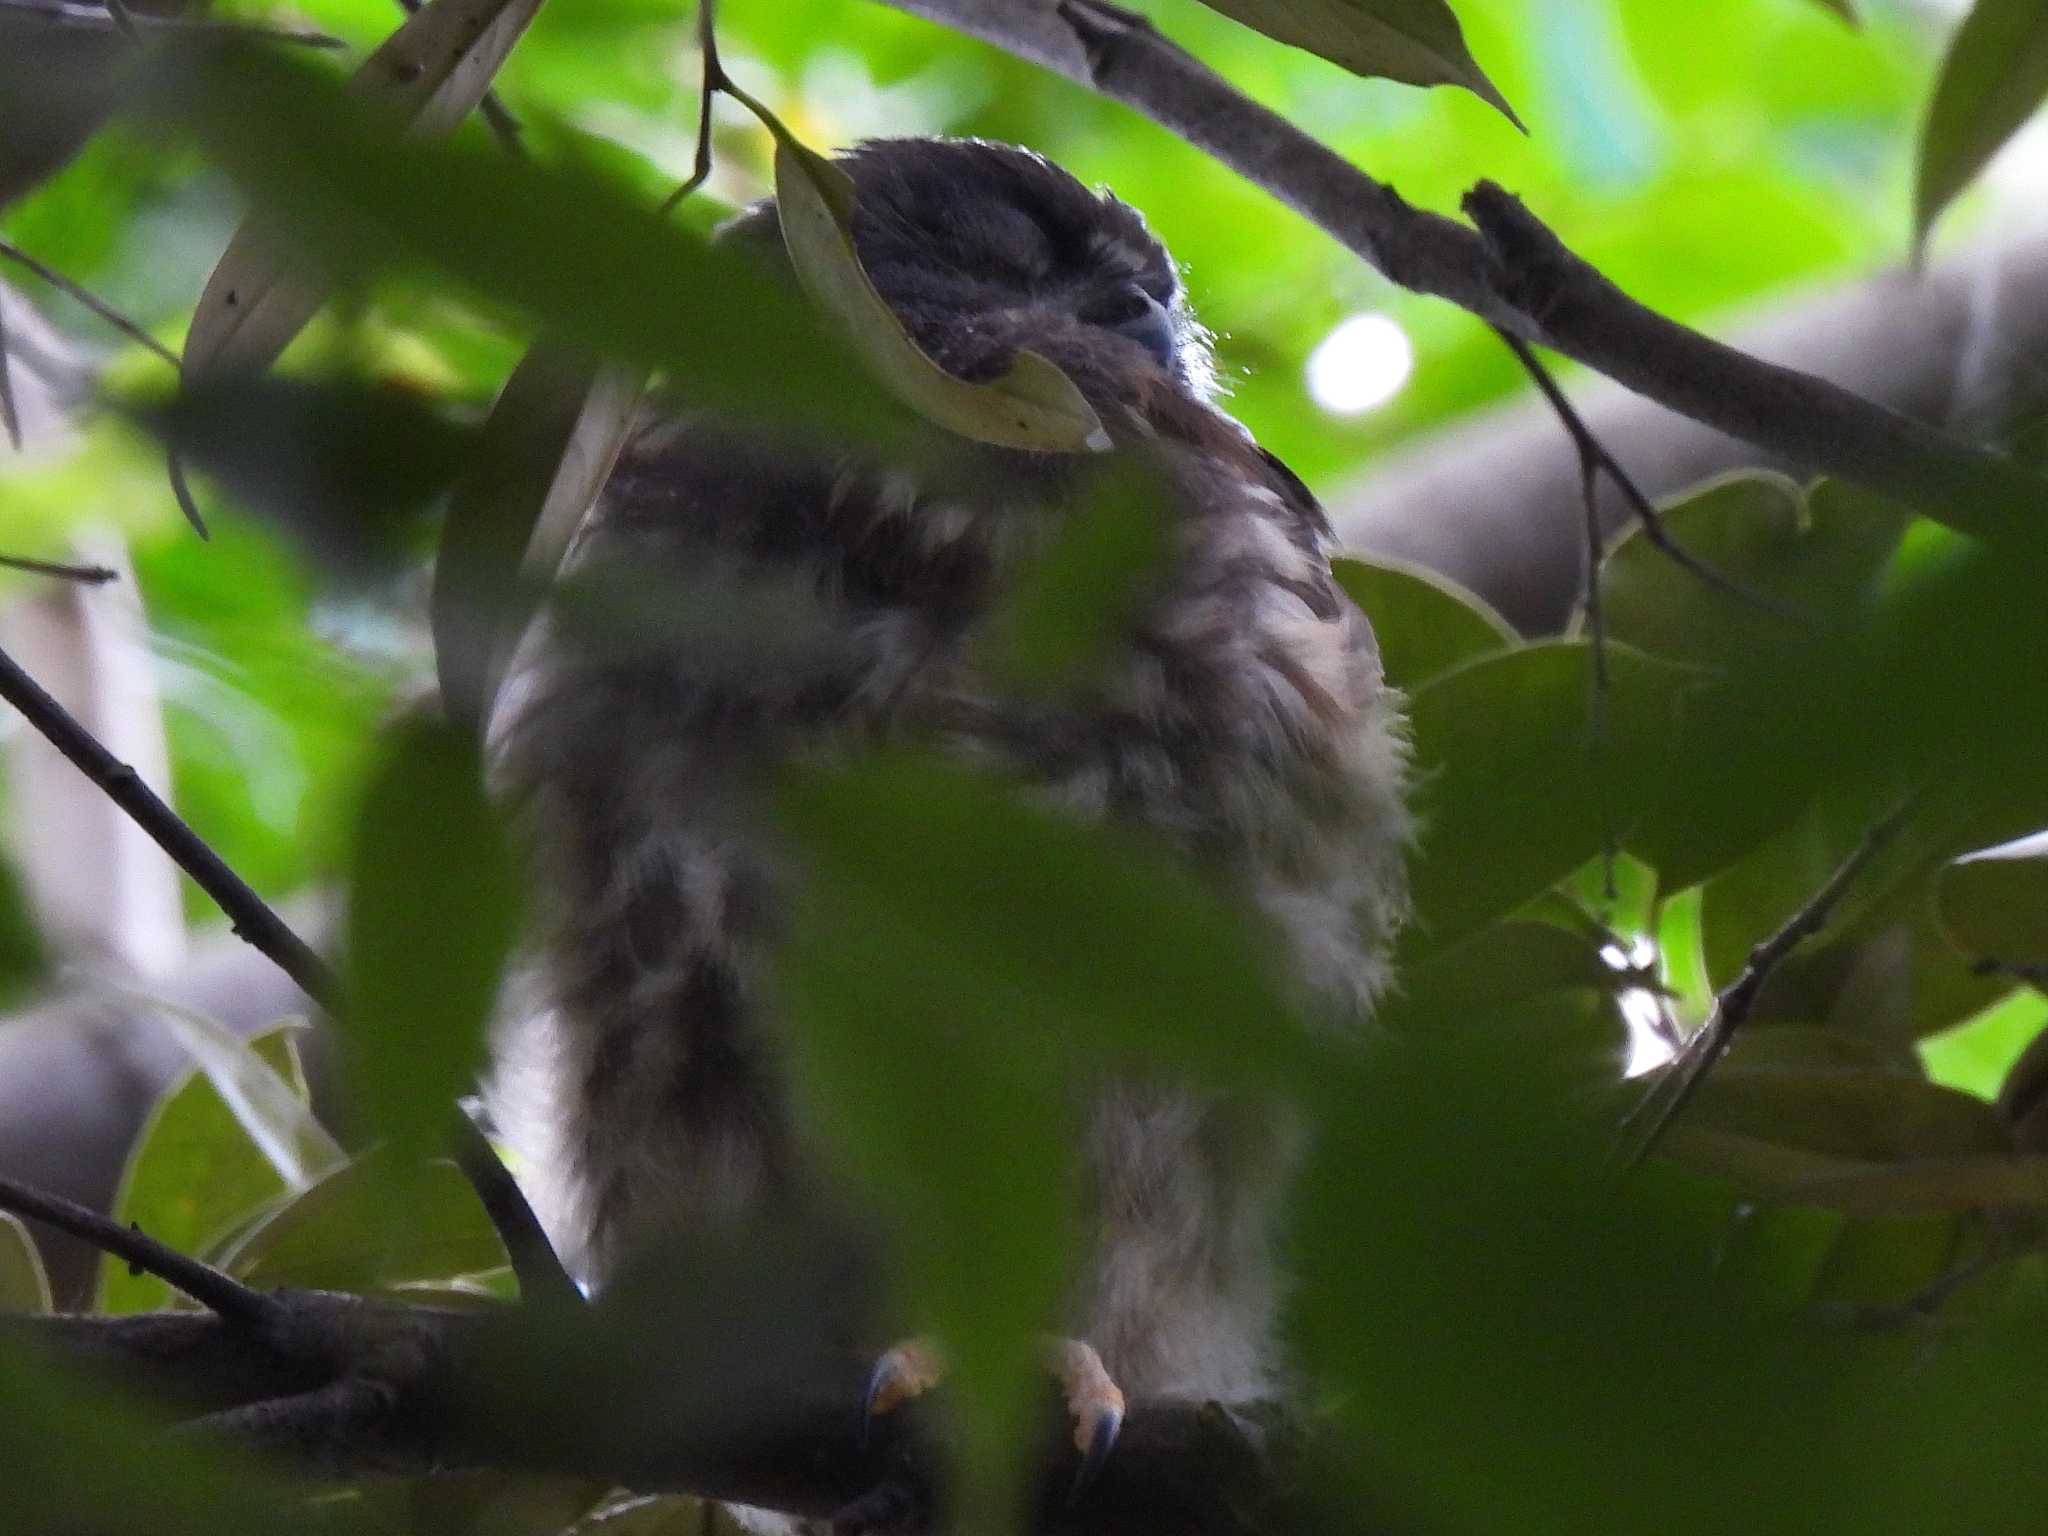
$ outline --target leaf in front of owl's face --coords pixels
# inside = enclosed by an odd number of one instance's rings
[[[839,167],[802,144],[760,102],[734,91],[774,135],[777,205],[783,237],[798,278],[812,303],[833,322],[866,368],[892,394],[928,420],[964,437],[1001,446],[1045,452],[1102,451],[1110,445],[1099,418],[1075,385],[1056,365],[1030,350],[1019,351],[1003,375],[983,385],[947,373],[918,347],[863,269],[852,237],[856,195],[852,179]]]

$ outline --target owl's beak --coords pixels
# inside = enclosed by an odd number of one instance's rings
[[[1157,300],[1138,289],[1135,296],[1143,304],[1134,305],[1130,313],[1107,328],[1140,344],[1163,370],[1170,372],[1174,370],[1177,354],[1176,336],[1171,316]]]

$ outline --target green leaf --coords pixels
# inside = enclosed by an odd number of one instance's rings
[[[472,734],[441,721],[416,718],[397,729],[364,794],[357,826],[346,932],[345,1036],[353,1070],[351,1080],[373,1125],[394,1142],[394,1155],[414,1158],[441,1146],[458,1097],[473,1089],[485,1057],[484,1030],[494,1008],[501,972],[519,925],[520,903],[512,853],[500,812],[485,796],[477,744]]]
[[[2015,1064],[2048,1024],[2048,997],[2024,987],[1953,1028],[1919,1042],[1919,1056],[1932,1080],[1990,1099],[1997,1097]]]
[[[1743,1066],[1730,1063],[1707,1075],[1684,1115],[1685,1124],[1828,1156],[1867,1162],[1892,1162],[1910,1158],[1959,1157],[2001,1151],[2007,1146],[2005,1130],[1993,1108],[1977,1097],[1898,1073],[1841,1068]]]
[[[413,390],[347,381],[237,376],[191,382],[172,396],[133,397],[123,403],[131,418],[159,436],[183,462],[208,473],[247,508],[282,527],[331,568],[357,578],[388,576],[406,555],[431,506],[479,447],[472,431],[451,421]]]
[[[502,672],[586,512],[603,488],[625,442],[645,383],[641,373],[603,365],[574,348],[546,339],[530,348],[506,382],[483,428],[473,471],[458,484],[448,506],[435,567],[432,612],[436,665],[444,706],[452,718],[476,730],[487,720]]]
[[[855,187],[846,171],[801,144],[766,108],[743,93],[735,92],[775,136],[776,212],[796,275],[814,306],[831,320],[876,380],[923,418],[968,438],[1014,448],[1047,452],[1103,451],[1111,445],[1098,417],[1076,386],[1055,364],[1030,350],[1020,350],[1000,378],[974,384],[946,372],[919,348],[862,268],[854,243]]]
[[[1457,1020],[1477,1011],[1497,1009],[1553,991],[1579,989],[1618,990],[1626,978],[1601,957],[1598,947],[1583,934],[1550,923],[1512,920],[1487,927],[1403,973],[1399,992],[1381,1011],[1381,1021],[1393,1025],[1412,1018],[1425,1023],[1435,1020]]]
[[[282,1196],[307,1187],[345,1160],[341,1151],[314,1118],[294,1087],[288,1037],[299,1025],[285,1025],[246,1042],[215,1023],[158,1005],[155,1011],[195,1059],[196,1067],[166,1091],[138,1136],[113,1205],[114,1217],[185,1253],[203,1253]],[[133,1272],[119,1259],[101,1256],[96,1311],[144,1312],[172,1304],[173,1293],[157,1278]]]
[[[53,1303],[48,1279],[39,1251],[24,1224],[10,1213],[0,1212],[0,1315],[45,1314],[52,1310]]]
[[[1696,671],[1656,660],[1624,645],[1609,645],[1611,684],[1604,706],[1604,738],[1596,754],[1588,725],[1592,683],[1590,647],[1562,640],[1488,656],[1440,676],[1416,691],[1410,708],[1416,753],[1416,804],[1423,818],[1422,844],[1412,873],[1417,916],[1409,947],[1417,955],[1443,948],[1539,894],[1599,851],[1608,833],[1623,837],[1645,808],[1655,803],[1682,696],[1700,680]]]
[[[1455,13],[1443,0],[1203,0],[1213,8],[1277,40],[1306,49],[1362,76],[1387,78],[1415,85],[1455,84],[1469,90],[1501,112],[1517,129],[1525,126],[1471,56]]]
[[[1943,868],[1937,880],[1938,913],[1944,936],[1968,959],[2012,966],[2048,964],[2048,834],[1973,854]]]
[[[1885,560],[1898,545],[1906,518],[1897,508],[1851,488],[1823,482],[1808,493],[1780,475],[1747,473],[1714,481],[1667,507],[1663,516],[1672,537],[1713,566],[1800,616],[1794,621],[1710,587],[1653,546],[1636,528],[1623,535],[1607,561],[1601,590],[1608,633],[1645,650],[1725,672],[1726,682],[1690,702],[1672,791],[1631,838],[1631,847],[1657,869],[1664,891],[1682,890],[1722,868],[1795,816],[1826,768],[1825,751],[1808,740],[1825,740],[1832,715],[1808,701],[1849,697],[1839,678],[1842,647],[1868,619]]]
[[[359,276],[424,265],[490,298],[531,312],[558,337],[619,363],[667,370],[672,393],[729,417],[839,432],[880,456],[903,425],[882,412],[857,363],[751,252],[718,244],[578,165],[545,166],[512,158],[474,132],[443,142],[398,138],[386,121],[319,72],[267,51],[225,46],[180,52],[167,93],[209,154],[273,213],[299,250],[314,249],[329,266]]]
[[[791,775],[779,803],[806,870],[781,976],[801,1084],[854,1167],[893,1211],[905,1286],[920,1326],[940,1337],[966,1418],[969,1512],[989,1520],[1009,1505],[1027,1415],[1043,1391],[1036,1336],[1047,1326],[1079,1236],[1071,1231],[1071,1192],[1083,1130],[1074,1085],[1131,1056],[1249,1089],[1278,1069],[1290,1049],[1307,1049],[1266,982],[1272,964],[1256,927],[1147,842],[1052,815],[955,766],[901,759]]]
[[[1086,506],[1062,522],[1049,547],[1009,585],[981,634],[981,655],[993,677],[1024,690],[1043,690],[1079,682],[1105,654],[1139,605],[1167,554],[1168,539],[1155,489],[1146,475],[1119,467],[1120,472],[1100,480],[1085,494]]]
[[[2048,8],[2038,0],[1978,0],[1957,28],[1939,72],[1919,148],[1914,214],[1915,243],[1923,243],[1938,216],[2048,97]]]
[[[428,0],[367,59],[350,82],[350,90],[383,107],[392,124],[421,137],[447,133],[483,98],[493,77],[540,6],[540,0]],[[195,308],[183,353],[185,378],[191,381],[228,372],[257,372],[272,363],[324,303],[329,284],[309,269],[293,242],[268,215],[258,215],[242,223],[218,262]]]
[[[1459,664],[1493,652],[1516,647],[1521,642],[1507,622],[1478,596],[1424,567],[1382,556],[1340,558],[1332,562],[1333,575],[1367,616],[1378,644],[1388,683],[1408,690]]]
[[[368,1293],[419,1282],[441,1281],[487,1273],[507,1263],[503,1246],[469,1183],[452,1164],[439,1160],[408,1166],[382,1148],[336,1170],[238,1235],[217,1257],[218,1265],[257,1288],[288,1286]]]

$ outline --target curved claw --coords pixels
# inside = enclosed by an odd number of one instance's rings
[[[875,1420],[932,1389],[944,1376],[944,1364],[935,1345],[927,1339],[913,1338],[892,1347],[877,1358],[870,1372],[864,1392],[860,1442],[862,1449],[866,1449],[871,1428]]]
[[[1076,1438],[1082,1452],[1082,1460],[1068,1491],[1067,1500],[1070,1508],[1079,1502],[1106,1462],[1120,1432],[1124,1414],[1121,1406],[1102,1405],[1091,1423],[1077,1423]]]
[[[1105,1464],[1120,1432],[1126,1410],[1126,1399],[1093,1347],[1076,1339],[1053,1340],[1054,1368],[1065,1390],[1067,1408],[1074,1425],[1074,1441],[1082,1459],[1067,1497],[1070,1505],[1080,1499]]]

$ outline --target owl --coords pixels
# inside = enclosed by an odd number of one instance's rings
[[[1405,912],[1405,748],[1399,697],[1385,682],[1370,625],[1332,580],[1326,519],[1303,483],[1214,405],[1208,336],[1191,314],[1176,265],[1137,212],[1026,150],[973,140],[871,141],[837,160],[856,188],[855,246],[876,287],[924,353],[962,380],[991,380],[1024,348],[1056,362],[1096,410],[1113,445],[1105,455],[1035,453],[950,439],[913,467],[694,411],[650,423],[623,458],[571,555],[577,577],[623,572],[663,614],[638,641],[553,619],[531,638],[494,724],[496,762],[530,837],[545,907],[525,1015],[503,1050],[501,1115],[536,1179],[536,1201],[573,1269],[599,1287],[652,1235],[802,1208],[818,1191],[817,1152],[788,1092],[772,965],[803,870],[764,819],[760,791],[781,763],[913,742],[989,765],[1067,815],[1146,829],[1274,929],[1305,994],[1361,1019],[1387,983],[1389,941]],[[1150,1081],[1100,1089],[1084,1117],[1085,1251],[1076,1255],[1057,1356],[1070,1383],[1094,1378],[1090,1453],[1106,1453],[1124,1394],[1228,1402],[1265,1398],[1279,1386],[1273,1333],[1279,1288],[1268,1241],[1283,1160],[1198,1092]],[[1069,518],[1087,516],[1095,477],[1120,459],[1143,467],[1170,553],[1104,663],[1076,690],[1018,700],[980,673],[978,644],[994,604]],[[745,212],[724,234],[786,272],[772,203]],[[896,1350],[882,1374],[917,1374]]]

